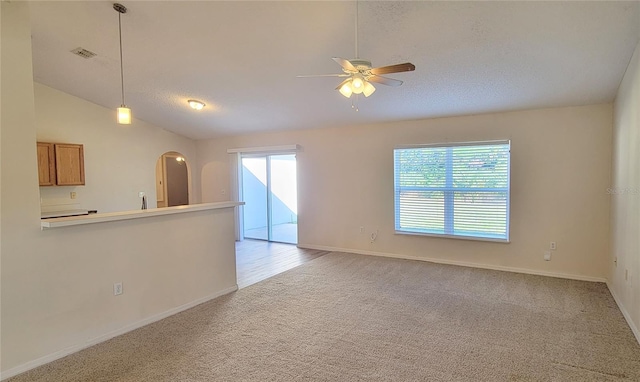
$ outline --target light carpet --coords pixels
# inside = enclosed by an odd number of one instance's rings
[[[412,261],[339,253],[330,253],[280,275],[134,331],[13,378],[10,382],[70,381],[455,381],[640,381],[640,347],[604,284]]]

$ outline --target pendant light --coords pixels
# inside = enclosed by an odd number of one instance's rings
[[[119,32],[120,61],[120,62],[122,101],[121,107],[117,108],[117,122],[120,124],[131,124],[132,120],[131,109],[128,108],[125,103],[124,81],[123,70],[123,63],[122,42],[121,19],[121,15],[127,12],[127,8],[121,4],[115,3],[112,8],[118,12]]]

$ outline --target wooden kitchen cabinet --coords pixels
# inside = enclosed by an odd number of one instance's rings
[[[79,144],[55,143],[38,142],[38,166],[39,182],[40,186],[72,186],[85,184],[84,165],[83,145]]]
[[[55,160],[54,147],[52,143],[38,142],[37,143],[38,170],[39,182],[39,186],[51,186],[55,185]]]
[[[56,184],[60,186],[81,185],[85,185],[84,166],[83,145],[79,144],[54,144],[56,168]]]

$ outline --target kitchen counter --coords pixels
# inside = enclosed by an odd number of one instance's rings
[[[245,204],[242,202],[218,202],[216,203],[206,203],[180,206],[161,208],[105,213],[100,213],[84,215],[53,218],[46,219],[41,221],[41,229],[47,229],[71,226],[135,219],[166,215],[177,214],[234,207]]]
[[[41,212],[41,219],[47,219],[65,217],[84,215],[88,215],[90,210],[76,209],[69,209],[67,210],[49,211],[45,212]]]

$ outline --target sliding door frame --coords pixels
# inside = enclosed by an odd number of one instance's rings
[[[271,210],[270,205],[272,202],[269,190],[271,189],[270,184],[271,180],[270,171],[270,155],[295,155],[297,160],[297,154],[302,146],[296,144],[292,145],[274,146],[245,148],[228,149],[226,153],[233,154],[230,162],[230,174],[232,199],[235,201],[243,201],[242,157],[261,157],[266,156],[267,160],[267,219],[268,239],[272,237]],[[235,227],[236,241],[240,241],[244,240],[244,205],[236,207],[235,217]],[[296,183],[296,192],[299,189]]]

